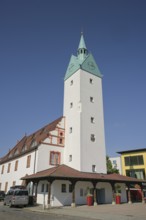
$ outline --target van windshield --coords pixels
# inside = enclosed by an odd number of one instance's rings
[[[21,196],[26,195],[27,196],[28,195],[28,191],[24,191],[18,190],[20,191],[15,191],[14,195],[18,195]]]

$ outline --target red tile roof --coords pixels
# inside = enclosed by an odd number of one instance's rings
[[[42,141],[46,139],[51,131],[55,130],[55,129],[57,125],[62,119],[64,117],[61,117],[43,127],[32,134],[28,136],[24,136],[7,154],[2,158],[1,157],[0,164],[1,164],[9,160],[11,160],[16,157],[20,156],[25,153],[31,151],[29,150],[34,150],[40,143]]]
[[[124,182],[132,182],[137,183],[146,182],[145,180],[141,180],[134,178],[129,177],[118,174],[105,174],[97,173],[81,172],[68,166],[63,164],[64,165],[62,165],[38,172],[35,174],[29,175],[21,178],[27,180],[32,180],[39,179],[37,180],[44,179],[50,177],[58,179],[69,179],[73,178],[83,180],[97,180],[105,182],[111,181]]]

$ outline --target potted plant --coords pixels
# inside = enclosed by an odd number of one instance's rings
[[[116,191],[116,204],[120,204],[121,202],[121,186],[120,185],[116,185],[115,187]]]
[[[91,194],[90,189],[88,186],[87,191],[86,197],[87,203],[88,206],[92,206],[93,204],[93,194]]]

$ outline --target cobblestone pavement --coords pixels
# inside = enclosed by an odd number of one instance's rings
[[[25,208],[30,211],[37,212],[52,214],[64,216],[68,216],[81,217],[90,219],[105,220],[146,220],[146,204],[139,203],[135,203],[133,204],[128,204],[112,205],[110,204],[106,205],[88,206],[84,205],[82,206],[78,206],[74,208],[70,207],[64,207],[47,209],[43,209],[43,207],[41,206],[29,207]]]

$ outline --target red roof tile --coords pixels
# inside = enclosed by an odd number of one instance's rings
[[[50,131],[56,130],[55,129],[57,125],[62,119],[64,117],[61,117],[43,127],[32,134],[28,136],[24,136],[7,154],[3,157],[1,158],[0,162],[1,164],[9,160],[11,160],[17,156],[21,156],[24,153],[29,152],[27,151],[31,150],[31,146],[33,142],[35,143],[33,147],[37,147],[40,142],[44,140],[48,137]]]
[[[132,182],[137,183],[146,182],[145,180],[141,180],[134,178],[129,177],[118,174],[105,174],[97,173],[81,172],[68,166],[63,164],[64,165],[62,165],[38,172],[35,174],[29,175],[25,177],[21,178],[26,180],[39,179],[43,179],[48,177],[59,178],[65,179],[66,178],[76,178],[82,180],[96,180],[108,182],[113,180],[119,182]]]

